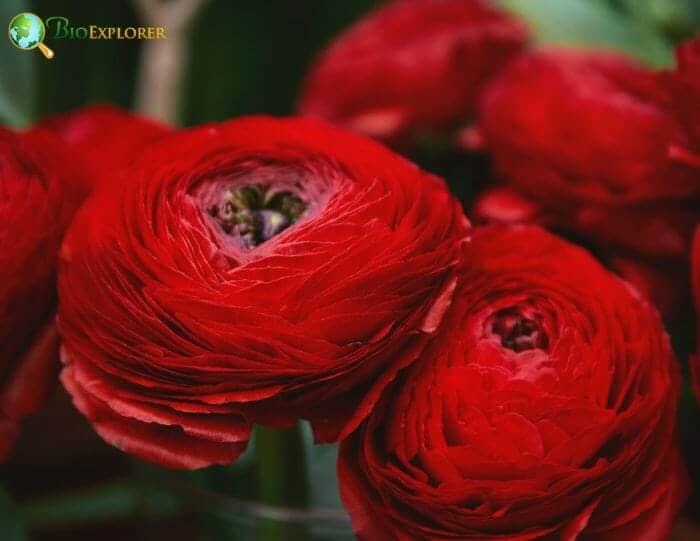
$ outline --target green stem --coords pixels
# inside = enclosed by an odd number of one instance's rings
[[[291,508],[306,508],[308,504],[308,484],[301,427],[298,425],[292,429],[276,430],[256,426],[255,441],[255,450],[257,462],[257,478],[258,502],[265,504],[283,506]],[[260,541],[302,541],[309,538],[305,524],[291,524],[267,519],[260,521],[256,539]]]

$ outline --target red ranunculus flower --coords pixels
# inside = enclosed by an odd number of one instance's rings
[[[438,541],[460,539],[516,541],[543,539],[614,541],[665,541],[687,490],[687,478],[674,441],[675,412],[679,391],[679,372],[658,314],[634,290],[598,264],[588,253],[534,226],[478,228],[465,255],[453,301],[436,337],[417,362],[403,372],[358,431],[342,443],[339,467],[341,493],[357,533],[362,540]]]
[[[88,177],[94,187],[103,177],[131,162],[145,147],[172,130],[151,119],[134,114],[109,105],[93,105],[44,119],[39,125],[54,132],[77,151],[87,169]]]
[[[251,421],[280,427],[299,417],[311,419],[319,441],[334,441],[356,427],[399,368],[411,362],[437,327],[454,289],[454,269],[468,225],[457,201],[452,198],[441,181],[375,143],[312,121],[255,117],[194,129],[164,138],[128,168],[129,183],[113,183],[85,205],[70,230],[62,251],[59,321],[63,339],[64,382],[76,404],[108,442],[143,458],[173,467],[192,468],[231,461],[243,450]]]
[[[71,169],[65,148],[57,138],[49,133],[37,130],[26,134],[19,134],[0,128],[0,245],[0,460],[6,457],[18,431],[20,420],[39,407],[56,374],[58,366],[58,337],[53,320],[55,309],[55,278],[57,254],[62,237],[85,189],[77,173]]]
[[[527,38],[527,32],[519,21],[479,0],[398,0],[378,9],[342,34],[318,60],[309,75],[301,96],[300,109],[302,113],[327,119],[354,131],[387,140],[405,139],[420,132],[454,127],[465,120],[473,111],[477,95],[486,81],[512,56],[522,48]]]
[[[687,259],[693,227],[700,218],[700,170],[685,150],[693,138],[659,74],[640,68],[623,58],[610,54],[552,50],[523,55],[493,81],[484,92],[480,110],[480,135],[492,157],[495,173],[507,185],[485,193],[474,205],[474,216],[480,220],[504,222],[536,222],[573,235],[597,249],[610,265],[654,299],[661,311],[670,315],[683,297],[683,284],[687,283]]]

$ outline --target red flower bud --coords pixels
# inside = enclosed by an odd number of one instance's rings
[[[473,112],[476,98],[483,85],[507,60],[521,49],[527,38],[527,32],[519,21],[479,0],[399,0],[379,8],[346,31],[322,54],[309,74],[301,96],[300,109],[302,113],[320,117],[366,135],[388,140],[410,137],[422,131],[441,130],[457,126]]]
[[[507,186],[482,195],[473,208],[475,219],[505,223],[524,222],[538,223],[581,239],[606,258],[623,259],[631,263],[616,267],[629,280],[650,293],[651,297],[668,316],[674,312],[683,293],[690,241],[694,226],[700,218],[700,161],[694,163],[700,129],[690,125],[699,118],[680,97],[682,85],[686,96],[691,95],[691,85],[681,62],[678,74],[655,73],[637,66],[621,57],[610,54],[551,50],[531,53],[510,64],[485,90],[480,109],[480,134],[491,156],[496,174]],[[695,109],[700,95],[695,93]],[[681,61],[691,54],[680,54]]]

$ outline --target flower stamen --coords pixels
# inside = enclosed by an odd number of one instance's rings
[[[215,219],[226,234],[239,237],[247,248],[253,248],[263,243],[282,232],[302,217],[309,204],[288,190],[276,191],[271,185],[257,184],[251,184],[224,191],[220,202],[209,207],[207,211],[211,217]]]

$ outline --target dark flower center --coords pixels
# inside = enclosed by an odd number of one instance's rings
[[[517,352],[535,349],[547,350],[549,340],[547,335],[543,328],[540,316],[536,315],[524,316],[518,308],[506,308],[497,312],[494,317],[491,330],[496,335],[500,337],[502,346]]]
[[[308,207],[308,203],[288,190],[275,190],[271,185],[263,184],[250,184],[222,191],[219,201],[209,206],[206,211],[214,218],[226,234],[238,237],[248,249],[259,245],[277,235],[296,222],[304,213]]]

